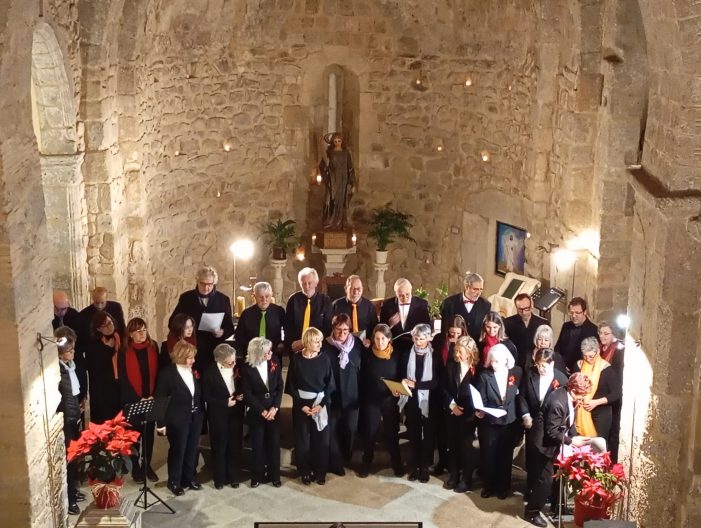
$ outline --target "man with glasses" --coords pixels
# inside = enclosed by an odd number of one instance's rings
[[[378,323],[377,313],[372,302],[363,296],[363,285],[359,275],[350,275],[347,279],[345,285],[345,290],[346,296],[335,300],[333,303],[334,315],[345,313],[351,318],[351,330],[354,335],[358,336],[361,332],[365,331],[365,339],[363,344],[368,347],[370,343],[370,339],[374,328]]]
[[[514,300],[517,312],[517,314],[504,319],[505,330],[506,334],[516,347],[518,352],[518,359],[517,364],[523,369],[525,366],[527,358],[532,355],[534,347],[534,339],[537,328],[542,325],[550,325],[547,320],[533,313],[533,304],[531,296],[525,293],[517,295]]]
[[[197,344],[197,353],[195,361],[195,368],[200,371],[214,362],[213,350],[218,344],[222,343],[234,333],[231,303],[229,297],[216,289],[218,278],[215,268],[205,265],[196,272],[196,288],[185,292],[181,294],[178,302],[169,319],[169,328],[174,317],[179,313],[185,313],[195,320]],[[207,331],[199,330],[200,322],[204,313],[214,314],[223,313],[223,319],[219,328]]]
[[[598,339],[598,329],[596,325],[588,319],[587,301],[580,297],[575,297],[568,303],[568,313],[571,320],[564,323],[561,330],[558,340],[555,346],[555,350],[563,357],[569,373],[576,371],[576,362],[582,359],[581,346],[582,341],[588,337],[594,337]]]
[[[482,326],[484,318],[491,309],[491,303],[482,297],[484,286],[484,279],[477,273],[467,272],[464,278],[463,283],[464,288],[463,292],[447,297],[443,302],[441,308],[441,321],[450,321],[453,315],[461,315],[466,322],[468,333],[476,342],[480,341]]]

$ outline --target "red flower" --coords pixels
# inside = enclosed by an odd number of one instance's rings
[[[198,380],[200,379],[200,375],[198,371],[193,369],[192,371],[194,379]]]
[[[236,379],[240,378],[240,369],[237,367],[235,367],[233,373],[234,379]]]
[[[277,364],[275,361],[271,361],[270,364],[270,370],[271,374],[273,371],[274,373],[277,368]]]
[[[557,379],[554,379],[552,383],[551,384],[552,389],[555,390],[560,387],[560,384]]]
[[[474,376],[476,371],[476,367],[474,365],[469,368],[470,375]]]
[[[512,376],[509,376],[508,380],[508,384],[509,386],[513,386],[515,383],[515,378],[512,374]]]

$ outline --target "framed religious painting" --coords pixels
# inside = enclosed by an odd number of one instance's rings
[[[496,238],[495,265],[495,273],[503,276],[509,272],[524,275],[525,267],[525,243],[528,233],[526,230],[515,226],[497,221]]]

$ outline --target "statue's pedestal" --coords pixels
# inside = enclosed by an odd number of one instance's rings
[[[385,298],[386,288],[386,283],[384,279],[384,275],[389,267],[389,263],[382,263],[374,262],[373,266],[377,274],[377,277],[375,285],[375,296],[378,298]]]
[[[356,253],[356,248],[354,247],[344,249],[331,249],[319,248],[319,250],[322,254],[324,258],[327,276],[342,276],[346,261],[347,256]]]
[[[271,259],[271,265],[274,269],[273,290],[273,295],[276,299],[278,304],[284,303],[283,290],[283,283],[282,271],[285,267],[287,263],[287,259]]]
[[[125,498],[122,498],[118,507],[110,509],[101,509],[96,507],[94,503],[88,505],[81,514],[75,528],[92,527],[131,528],[141,528],[141,511],[136,508],[132,501]]]

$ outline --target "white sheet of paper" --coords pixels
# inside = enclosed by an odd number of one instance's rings
[[[365,340],[366,338],[366,330],[364,330],[359,333],[358,338],[361,342]]]
[[[203,313],[198,329],[198,330],[208,332],[213,332],[220,329],[223,321],[224,316],[224,312],[217,313]]]
[[[476,410],[480,410],[497,418],[507,415],[506,410],[493,408],[485,407],[482,400],[481,395],[477,389],[472,385],[470,385],[470,389],[473,402],[473,404]]]

